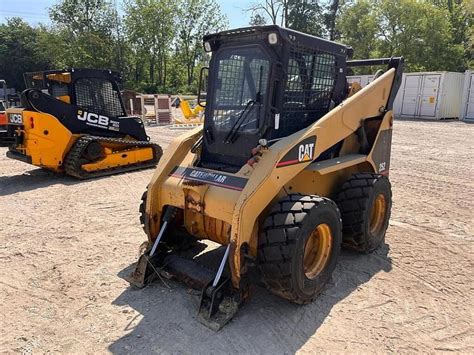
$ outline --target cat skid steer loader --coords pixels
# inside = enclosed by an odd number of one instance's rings
[[[24,74],[27,88],[22,94],[22,107],[6,109],[7,122],[6,131],[0,137],[0,146],[8,147],[7,157],[59,172],[63,172],[80,179],[85,179],[156,166],[162,154],[161,146],[150,143],[141,119],[136,117],[127,117],[117,83],[120,79],[119,74],[108,70],[80,69],[69,69]]]
[[[259,279],[272,293],[299,304],[309,303],[320,293],[335,268],[342,245],[367,253],[376,249],[384,240],[392,206],[389,174],[393,118],[392,106],[399,87],[403,68],[403,57],[350,61],[352,48],[277,26],[261,26],[228,31],[203,37],[205,49],[212,54],[209,73],[204,125],[174,140],[165,153],[144,195],[141,207],[141,221],[148,238],[145,250],[128,279],[134,285],[142,287],[156,275],[177,278],[203,290],[197,319],[216,331],[232,318],[242,301],[249,297],[249,286]],[[349,66],[386,66],[371,84],[350,96],[345,72]],[[222,257],[212,272],[203,263],[201,238],[221,244]]]

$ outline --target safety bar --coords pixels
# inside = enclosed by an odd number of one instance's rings
[[[390,58],[383,58],[367,59],[353,60],[347,61],[347,66],[350,67],[368,66],[379,65],[383,65],[399,63],[402,59],[402,57],[392,57]]]
[[[391,110],[393,107],[393,105],[396,95],[401,84],[402,76],[404,69],[404,57],[392,57],[390,58],[383,58],[369,59],[353,60],[347,61],[347,66],[350,67],[371,66],[374,65],[388,65],[388,69],[393,68],[395,69],[395,75],[386,107],[386,110]]]

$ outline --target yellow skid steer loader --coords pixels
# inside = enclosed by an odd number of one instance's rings
[[[141,119],[137,117],[127,117],[118,86],[121,79],[118,73],[107,70],[83,69],[68,69],[29,73],[24,74],[27,88],[21,95],[22,107],[6,109],[7,124],[5,132],[0,137],[0,146],[8,147],[7,157],[82,179],[98,177],[128,171],[156,166],[162,154],[161,147],[150,142]]]
[[[141,288],[158,273],[178,278],[203,291],[197,319],[216,331],[232,318],[243,301],[249,297],[250,286],[257,275],[271,292],[298,304],[310,303],[321,291],[335,269],[342,245],[364,252],[371,252],[383,243],[392,205],[389,174],[393,118],[392,106],[399,87],[403,69],[403,58],[351,60],[352,48],[278,26],[264,26],[240,29],[204,36],[204,47],[211,55],[204,125],[175,139],[164,154],[148,187],[140,207],[141,221],[148,238],[148,245],[128,281]],[[350,95],[346,75],[347,67],[386,66],[385,71],[379,71],[375,80],[363,89]],[[192,252],[203,238],[222,245],[221,261],[212,272]]]

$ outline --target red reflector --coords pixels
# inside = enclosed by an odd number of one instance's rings
[[[31,128],[34,128],[34,121],[33,117],[30,117]]]

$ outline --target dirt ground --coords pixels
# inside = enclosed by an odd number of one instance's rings
[[[385,245],[370,256],[343,252],[330,284],[315,302],[306,306],[297,306],[280,299],[259,288],[233,321],[217,334],[196,321],[198,297],[187,292],[186,286],[170,282],[168,288],[158,281],[141,290],[131,288],[122,277],[137,258],[139,245],[146,239],[138,222],[138,207],[141,195],[152,176],[153,169],[82,182],[48,172],[4,157],[4,148],[0,149],[0,258],[2,264],[0,275],[0,352],[111,353],[262,353],[275,354],[329,352],[395,352],[399,353],[449,351],[474,353],[472,289],[473,285],[474,126],[459,122],[421,122],[396,120],[395,124],[391,173],[394,197],[392,217]],[[151,137],[165,147],[179,131],[156,127],[148,130]]]

